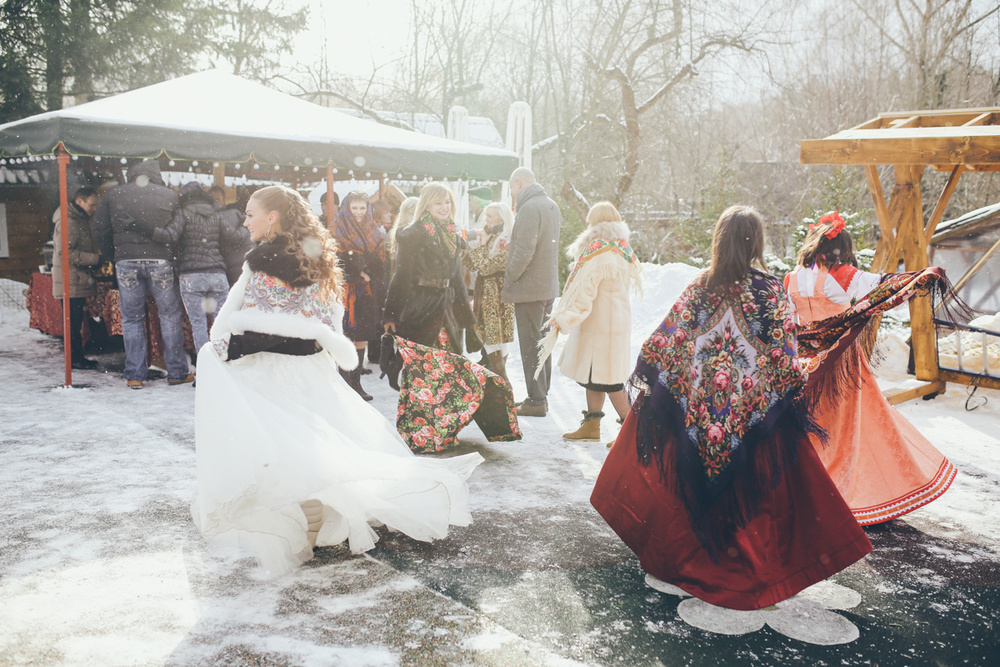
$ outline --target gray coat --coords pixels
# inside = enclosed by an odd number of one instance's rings
[[[510,240],[509,256],[505,274],[502,301],[509,303],[515,303],[552,300],[560,294],[558,278],[559,236],[561,221],[561,213],[556,203],[548,197],[541,185],[534,183],[523,189],[517,198],[516,216]]]
[[[178,195],[164,185],[157,161],[147,160],[130,166],[127,176],[128,183],[111,188],[101,199],[92,224],[94,236],[102,255],[106,258],[114,257],[114,261],[137,259],[173,259],[173,254],[166,244],[157,242],[135,227],[135,221],[141,221],[154,227],[162,227],[170,222],[178,206]]]

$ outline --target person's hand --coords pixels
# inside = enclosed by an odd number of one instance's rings
[[[370,278],[366,272],[362,271],[359,276],[364,280],[365,283],[370,282]]]
[[[396,328],[394,323],[390,322],[389,322],[384,325],[384,329],[385,333],[389,333],[391,331],[392,333],[396,333]]]
[[[556,332],[557,334],[561,332],[559,326],[556,322],[552,322],[550,326],[550,328]]]

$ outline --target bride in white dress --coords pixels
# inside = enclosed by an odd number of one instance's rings
[[[468,487],[465,480],[483,459],[476,453],[445,459],[415,457],[389,422],[347,385],[337,369],[357,366],[355,346],[341,333],[343,309],[338,299],[342,275],[336,263],[335,244],[299,193],[279,185],[257,190],[247,205],[245,225],[260,245],[249,253],[244,270],[212,327],[211,339],[199,352],[196,402],[197,498],[193,506],[194,519],[204,536],[236,536],[240,544],[253,552],[267,576],[279,576],[312,557],[312,547],[338,544],[347,539],[354,554],[372,549],[378,537],[372,527],[384,525],[421,541],[445,537],[449,526],[472,523],[467,505]]]

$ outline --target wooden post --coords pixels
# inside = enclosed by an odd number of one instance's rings
[[[382,176],[379,180],[379,200],[385,200],[386,184],[386,177]]]
[[[901,222],[906,233],[900,235],[899,251],[906,271],[917,271],[927,268],[928,261],[921,191],[920,186],[925,165],[909,165],[902,168],[897,174],[906,178],[909,187],[904,208],[904,216]],[[913,298],[909,303],[911,327],[911,345],[913,352],[916,378],[920,380],[936,381],[939,373],[931,299],[930,295]]]
[[[225,179],[226,172],[225,163],[220,161],[213,169],[213,186],[217,186],[223,189],[226,203],[229,203],[229,192],[226,190]]]
[[[63,289],[62,294],[64,353],[64,380],[66,388],[72,386],[72,355],[71,342],[70,291],[71,280],[69,268],[68,225],[68,204],[67,166],[71,158],[60,143],[58,151],[59,185],[60,191],[60,227],[61,265]]]
[[[327,210],[327,217],[326,224],[329,227],[333,221],[336,211],[334,200],[334,181],[333,166],[328,164],[326,172],[327,190],[326,194]]]

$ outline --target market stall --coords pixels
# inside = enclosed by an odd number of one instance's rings
[[[395,179],[506,179],[519,162],[511,151],[444,139],[366,121],[300,99],[223,72],[209,71],[168,81],[112,97],[0,125],[0,164],[24,164],[57,160],[61,211],[67,211],[67,168],[72,160],[81,166],[120,167],[132,159],[159,159],[166,168],[213,174],[217,183],[225,183],[225,176],[247,176],[292,184],[325,180],[331,200],[334,181],[356,178]],[[72,384],[68,340],[66,346],[66,384]],[[63,318],[68,329],[68,310]]]

